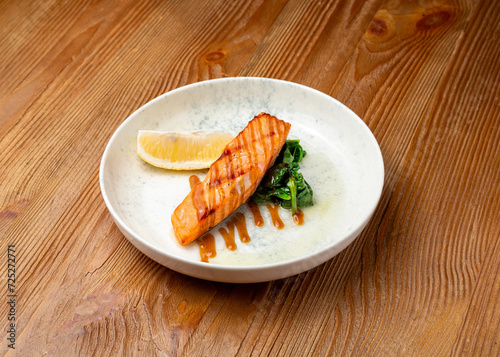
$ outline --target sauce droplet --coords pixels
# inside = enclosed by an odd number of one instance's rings
[[[229,222],[228,220],[227,225],[228,230],[221,228],[219,230],[220,234],[224,237],[225,243],[227,249],[232,251],[236,250],[237,247],[235,243],[235,228],[234,224],[230,221]]]
[[[304,222],[304,216],[303,212],[299,209],[298,210],[296,213],[292,214],[292,216],[294,223],[298,225],[302,225]]]
[[[214,236],[208,233],[201,237],[196,240],[197,243],[199,247],[201,261],[203,262],[207,262],[208,264],[208,259],[210,258],[214,258],[216,255],[215,241]]]
[[[258,205],[252,201],[248,201],[247,204],[251,211],[253,216],[254,222],[254,223],[257,227],[261,227],[264,225],[264,221],[263,219]]]
[[[246,243],[250,242],[250,238],[247,231],[246,224],[245,216],[240,212],[238,212],[233,216],[231,217],[231,221],[235,224],[237,229],[242,243]]]
[[[273,204],[266,204],[266,206],[268,209],[270,213],[273,224],[277,229],[282,229],[284,226],[284,224],[281,219],[279,215],[278,208],[279,210],[279,205]]]

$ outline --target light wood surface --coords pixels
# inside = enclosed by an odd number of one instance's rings
[[[168,356],[500,356],[500,39],[500,0],[424,1],[373,0],[325,1],[279,0],[265,1],[46,1],[0,1],[0,232],[2,252],[0,302],[0,354],[23,356],[121,355]],[[321,266],[288,279],[248,285],[221,284],[188,277],[157,264],[135,249],[114,225],[101,195],[98,178],[100,158],[111,135],[129,114],[158,95],[193,82],[229,76],[254,76],[284,79],[313,87],[343,102],[364,120],[379,142],[385,160],[386,180],[381,201],[367,228],[346,250]],[[15,350],[9,346],[8,245],[15,245]]]

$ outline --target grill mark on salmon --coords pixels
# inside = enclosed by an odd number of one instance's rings
[[[260,183],[265,173],[274,163],[288,135],[291,125],[266,113],[261,113],[249,122],[245,129],[225,147],[220,157],[211,166],[204,180],[195,184],[191,191],[182,202],[174,211],[171,218],[176,237],[182,245],[189,244],[233,213],[239,206],[248,200]]]

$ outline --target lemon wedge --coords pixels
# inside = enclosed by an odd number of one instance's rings
[[[170,132],[139,130],[137,138],[137,153],[139,157],[148,163],[154,166],[167,169],[180,170],[192,170],[208,168],[213,162],[219,158],[225,146],[233,139],[232,135],[228,133],[215,131],[209,132],[205,131],[191,132]]]

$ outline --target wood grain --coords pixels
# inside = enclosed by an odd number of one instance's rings
[[[100,1],[50,2],[0,1],[0,236],[4,252],[9,244],[16,245],[16,350],[7,348],[8,305],[0,304],[0,354],[5,355],[305,356],[344,355],[499,356],[500,240],[500,3],[496,1],[296,1]],[[110,136],[127,116],[152,98],[185,84],[213,78],[238,75],[279,78],[311,86],[344,102],[367,123],[381,145],[387,176],[380,204],[367,228],[349,248],[321,266],[291,278],[257,284],[232,285],[193,279],[160,266],[135,249],[115,227],[102,199],[98,181],[100,159]],[[7,282],[7,266],[3,263],[0,275]]]

